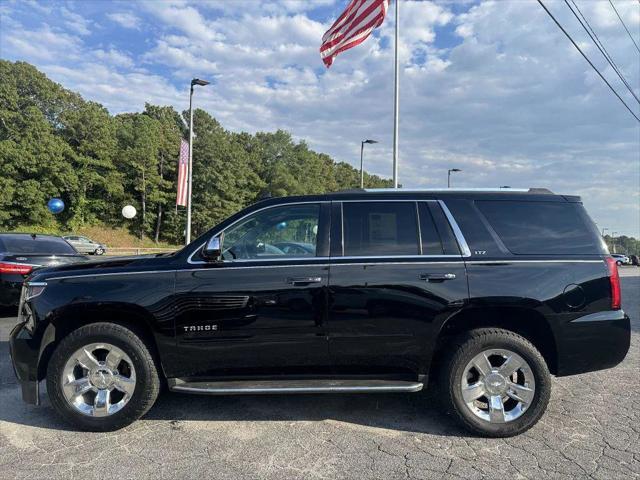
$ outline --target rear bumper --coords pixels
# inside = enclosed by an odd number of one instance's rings
[[[15,326],[10,335],[9,343],[10,353],[15,374],[21,386],[23,399],[26,403],[38,405],[39,401],[38,362],[39,352],[39,341],[35,340],[25,328],[23,323]]]
[[[557,336],[558,360],[557,376],[563,376],[589,372],[613,367],[619,364],[625,357],[630,347],[631,330],[629,317],[622,310],[597,312],[577,318],[563,324]]]

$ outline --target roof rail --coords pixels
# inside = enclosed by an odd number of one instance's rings
[[[546,188],[522,188],[500,187],[496,188],[412,188],[408,189],[400,188],[401,189],[387,188],[359,189],[344,190],[339,193],[350,192],[354,193],[359,192],[367,192],[380,193],[397,191],[406,192],[488,192],[513,192],[543,194],[553,194],[553,192]]]

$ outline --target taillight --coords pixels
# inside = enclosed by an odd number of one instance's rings
[[[621,307],[621,295],[620,280],[619,276],[618,267],[615,259],[611,257],[607,257],[606,262],[608,267],[609,277],[611,289],[611,309],[615,310],[619,310]]]
[[[16,274],[27,275],[32,271],[33,267],[32,265],[25,264],[4,262],[0,262],[0,273],[11,274]]]

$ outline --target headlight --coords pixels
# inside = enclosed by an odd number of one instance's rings
[[[24,285],[26,286],[25,301],[28,301],[40,295],[44,290],[47,285],[47,282],[28,282]]]
[[[41,294],[44,290],[47,284],[44,282],[25,282],[22,289],[18,317],[18,322],[25,322],[25,327],[29,332],[33,333],[35,326],[35,319],[30,307],[27,302]]]

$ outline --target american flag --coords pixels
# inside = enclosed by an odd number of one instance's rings
[[[187,189],[188,176],[189,143],[183,139],[181,139],[180,153],[178,167],[178,173],[177,196],[176,205],[185,206],[187,205],[187,200],[188,188]]]
[[[320,49],[321,58],[328,69],[338,54],[358,45],[368,38],[374,28],[378,27],[383,23],[389,4],[389,0],[351,0],[346,9],[324,35]]]

